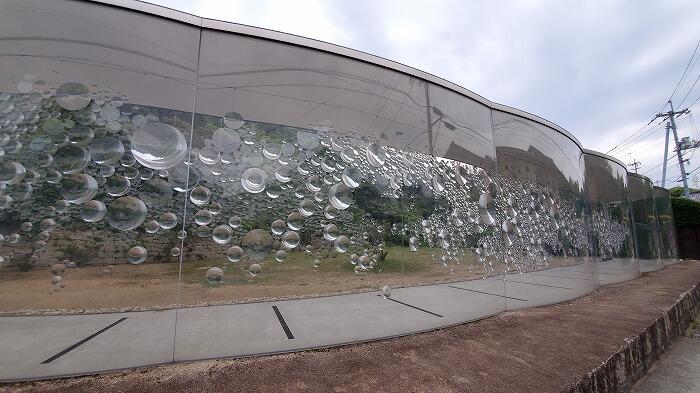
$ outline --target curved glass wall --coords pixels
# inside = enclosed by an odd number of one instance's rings
[[[13,0],[0,4],[0,286],[0,352],[0,381],[85,373],[176,361],[290,351],[408,334],[478,319],[506,310],[554,303],[586,294],[598,286],[594,256],[620,258],[627,255],[617,244],[600,246],[600,236],[589,233],[587,221],[623,224],[613,207],[615,197],[585,187],[624,175],[615,166],[588,173],[580,146],[564,132],[519,111],[506,109],[434,77],[385,60],[297,37],[198,18],[142,3],[119,3],[120,7],[81,1]],[[596,204],[589,216],[586,191]]]
[[[656,219],[658,224],[660,236],[659,235],[660,256],[664,264],[672,264],[678,262],[678,256],[676,235],[669,191],[663,188],[655,186],[653,190],[654,195]]]
[[[658,270],[663,268],[663,264],[660,259],[659,240],[659,235],[654,204],[653,186],[651,182],[648,178],[636,174],[628,173],[628,179],[630,200],[634,223],[636,253],[639,259],[640,269],[641,272],[646,272]]]
[[[588,215],[584,192],[585,180],[582,150],[579,145],[563,133],[531,120],[505,112],[493,110],[493,128],[500,179],[499,204],[496,211],[502,222],[503,242],[502,257],[510,273],[506,278],[506,293],[509,297],[536,296],[539,304],[548,304],[580,296],[597,288],[597,277],[594,264],[589,256]],[[513,301],[508,301],[508,308],[517,308],[523,305]],[[555,281],[562,285],[551,285]]]
[[[639,276],[639,267],[634,255],[634,235],[628,194],[627,175],[625,167],[617,161],[603,156],[594,152],[586,151],[584,155],[586,172],[586,193],[588,197],[591,213],[590,222],[591,228],[590,235],[591,239],[592,253],[598,261],[598,271],[600,284],[607,284],[626,281]]]

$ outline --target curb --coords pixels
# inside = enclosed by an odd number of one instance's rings
[[[677,301],[652,323],[634,337],[626,340],[626,344],[596,368],[591,371],[578,382],[564,390],[565,393],[603,393],[628,392],[635,382],[643,377],[654,363],[671,345],[674,339],[683,335],[693,318],[700,308],[700,282],[681,295]]]

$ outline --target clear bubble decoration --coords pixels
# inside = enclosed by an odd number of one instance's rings
[[[111,165],[117,163],[122,157],[125,151],[124,146],[121,141],[113,137],[100,137],[92,140],[88,146],[88,150],[93,161],[98,164],[103,165]]]
[[[285,261],[287,256],[287,252],[283,250],[280,250],[276,252],[275,256],[275,260],[280,263]]]
[[[0,182],[10,185],[20,183],[24,178],[26,174],[26,169],[22,164],[15,162],[0,162]]]
[[[64,174],[71,174],[80,172],[90,163],[90,154],[85,148],[75,145],[67,145],[60,148],[53,154],[54,164],[55,167]]]
[[[241,179],[241,184],[246,191],[253,194],[263,192],[267,184],[267,175],[264,170],[254,167],[248,169],[242,174]]]
[[[218,267],[212,267],[207,270],[205,274],[205,278],[208,283],[213,285],[217,285],[221,283],[223,281],[224,273],[222,269]]]
[[[271,251],[273,240],[271,234],[262,229],[253,229],[245,234],[241,240],[241,246],[245,253],[245,254],[249,259],[259,261],[263,260]]]
[[[174,247],[170,250],[170,254],[175,257],[179,256],[181,252],[180,248],[178,247]]]
[[[261,273],[262,269],[261,265],[257,263],[254,263],[250,265],[248,269],[249,273],[252,277],[256,277],[257,276]]]
[[[334,243],[334,247],[336,251],[340,253],[344,253],[347,252],[350,247],[351,243],[349,238],[348,237],[344,235],[340,235],[335,239]]]
[[[226,255],[229,261],[235,263],[239,262],[242,258],[244,254],[244,250],[241,247],[237,246],[232,246],[226,251]]]
[[[135,159],[144,166],[154,169],[166,169],[175,167],[184,161],[187,154],[187,143],[183,134],[177,129],[169,125],[158,122],[151,122],[135,131],[130,140],[131,144],[131,151]]]
[[[161,214],[158,220],[158,224],[159,224],[161,228],[168,230],[174,228],[177,224],[178,220],[177,216],[173,213],[169,212],[166,212]]]
[[[146,259],[148,254],[147,250],[141,246],[134,246],[129,249],[127,253],[127,259],[130,264],[139,264],[143,263]]]
[[[191,190],[190,194],[190,198],[191,202],[198,206],[202,206],[207,204],[210,200],[212,195],[210,190],[206,187],[202,186],[197,186]]]
[[[96,180],[92,176],[81,173],[79,174],[72,174],[64,177],[61,183],[61,193],[64,199],[73,204],[82,204],[94,198],[98,190],[98,186]]]
[[[101,201],[95,200],[90,200],[83,204],[80,209],[80,215],[83,220],[87,222],[98,222],[104,218],[106,214],[107,210],[105,205]]]
[[[140,199],[129,196],[124,196],[112,201],[107,208],[107,221],[112,227],[118,230],[125,231],[134,229],[140,226],[145,220],[147,213],[147,207]]]
[[[151,234],[154,234],[158,232],[161,228],[158,222],[154,220],[152,220],[145,222],[144,229],[147,233]]]
[[[129,179],[121,175],[114,175],[107,178],[106,179],[104,184],[105,190],[110,196],[121,196],[126,194],[129,190],[131,186],[131,183]]]
[[[78,111],[88,106],[91,102],[90,91],[82,84],[74,82],[69,82],[58,87],[55,92],[54,97],[57,104],[63,108],[70,111]]]
[[[242,222],[241,218],[237,216],[234,216],[230,218],[228,224],[231,228],[235,229],[239,228],[242,224]]]
[[[231,129],[236,130],[242,127],[244,120],[241,115],[236,112],[229,112],[223,116],[223,121],[226,126],[227,127]]]
[[[353,198],[353,190],[344,183],[337,183],[330,188],[328,196],[329,201],[331,205],[335,208],[339,210],[344,210],[348,208],[352,204]]]
[[[214,241],[218,244],[226,244],[231,241],[233,230],[227,225],[220,225],[215,227],[212,233],[212,237]]]
[[[281,238],[282,244],[285,248],[290,249],[290,250],[295,248],[299,245],[300,241],[300,237],[298,233],[298,232],[291,230],[284,232],[284,233]]]
[[[138,190],[138,197],[148,206],[153,207],[167,204],[172,200],[173,190],[169,182],[159,178],[153,178],[146,181],[142,182]]]

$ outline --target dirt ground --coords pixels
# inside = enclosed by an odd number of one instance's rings
[[[471,257],[461,264],[445,267],[431,260],[435,250],[422,250],[414,254],[405,249],[392,249],[380,267],[357,275],[345,257],[328,258],[318,267],[314,267],[310,258],[302,253],[290,253],[285,262],[265,261],[262,274],[253,277],[240,267],[222,260],[184,262],[181,280],[180,304],[187,305],[248,301],[276,298],[288,298],[377,289],[385,285],[396,287],[480,277],[484,272]],[[13,267],[0,268],[0,286],[3,294],[0,298],[0,313],[45,313],[167,308],[177,304],[178,278],[179,265],[175,263],[147,263],[142,265],[119,264],[111,267],[93,266],[66,269],[62,282],[65,286],[56,292],[50,281],[52,275],[48,267],[37,267],[22,273]],[[205,280],[206,271],[213,266],[223,267],[225,281],[215,286]]]
[[[24,393],[43,392],[189,392],[379,392],[560,392],[597,366],[624,344],[626,338],[634,336],[651,323],[682,294],[700,281],[700,262],[685,262],[626,283],[603,287],[592,295],[559,305],[504,313],[484,320],[412,336],[329,349],[243,359],[206,361],[145,368],[99,375],[4,386],[0,391]]]

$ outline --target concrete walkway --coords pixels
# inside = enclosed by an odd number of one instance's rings
[[[700,282],[700,263],[684,262],[621,284],[605,286],[588,296],[554,306],[508,312],[478,321],[416,335],[328,349],[240,359],[222,359],[169,365],[68,379],[21,383],[5,387],[8,393],[78,393],[99,391],[140,393],[215,392],[242,392],[255,393],[283,391],[324,392],[416,392],[543,393],[567,391],[586,378],[614,354],[651,325],[685,293]],[[290,322],[289,327],[295,335],[325,334],[321,329],[301,330]],[[536,272],[551,275],[566,272]],[[285,337],[281,328],[277,333]]]
[[[9,381],[81,374],[181,361],[287,352],[399,336],[458,324],[491,316],[503,311],[558,303],[588,294],[597,288],[598,265],[591,263],[520,274],[515,274],[461,282],[394,289],[389,299],[385,299],[376,292],[269,302],[186,308],[172,310],[80,315],[7,317],[0,319],[0,381]],[[601,279],[608,283],[628,280],[638,276],[636,269],[616,260],[600,265]]]
[[[671,348],[657,363],[641,381],[632,389],[630,393],[695,393],[700,392],[700,329],[698,325],[700,321],[700,315],[696,315],[695,322],[696,329],[690,329],[686,337],[681,337],[673,344]]]

